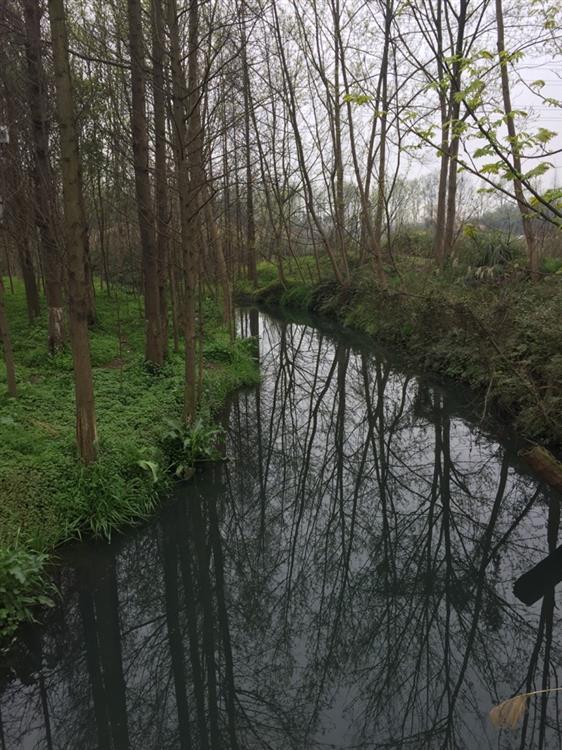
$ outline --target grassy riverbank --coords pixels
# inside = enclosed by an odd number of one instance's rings
[[[515,268],[498,278],[483,280],[469,279],[453,274],[439,274],[415,258],[407,258],[398,264],[398,273],[390,273],[388,288],[383,290],[376,286],[369,268],[356,269],[350,284],[344,287],[336,284],[326,268],[321,283],[309,280],[312,262],[306,258],[286,273],[285,285],[278,281],[276,267],[266,263],[260,264],[258,289],[252,290],[245,281],[237,287],[240,298],[328,316],[340,323],[373,336],[380,343],[398,348],[412,366],[451,377],[467,384],[482,394],[486,411],[507,420],[524,437],[560,450],[562,442],[562,275],[546,275],[534,283]]]
[[[46,351],[46,320],[42,317],[31,326],[27,320],[23,288],[16,282],[14,295],[7,289],[7,304],[15,355],[19,393],[17,399],[7,398],[5,369],[0,362],[0,632],[10,632],[18,619],[29,614],[27,606],[37,601],[35,594],[48,553],[61,542],[85,534],[107,534],[149,514],[170,481],[166,471],[169,460],[168,420],[179,424],[183,391],[183,354],[171,352],[167,365],[157,374],[149,373],[143,363],[143,317],[138,298],[123,292],[113,293],[111,298],[99,291],[97,299],[98,321],[91,332],[91,343],[99,437],[99,459],[93,467],[82,467],[75,451],[72,362],[69,350],[50,358]],[[211,301],[204,302],[205,335],[201,417],[197,438],[203,444],[212,430],[212,416],[223,404],[228,394],[240,386],[256,383],[259,376],[250,341],[231,341],[220,325],[219,313]]]

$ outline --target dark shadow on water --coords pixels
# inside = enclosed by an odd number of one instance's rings
[[[182,486],[151,523],[107,544],[83,544],[70,551],[57,574],[63,599],[42,625],[26,628],[16,649],[5,659],[0,677],[0,750],[37,748],[299,750],[307,748],[561,748],[558,695],[534,698],[519,730],[500,734],[487,723],[490,706],[520,691],[557,687],[561,669],[562,643],[556,597],[557,567],[529,583],[537,602],[528,608],[513,595],[513,584],[559,546],[560,500],[521,471],[512,448],[483,433],[466,416],[459,393],[400,370],[387,356],[344,334],[243,310],[238,325],[246,335],[260,335],[261,387],[241,392],[230,404],[226,445],[229,460]]]

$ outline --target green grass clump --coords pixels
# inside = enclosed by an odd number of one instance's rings
[[[97,296],[97,321],[90,334],[99,442],[99,459],[92,467],[83,467],[76,454],[72,358],[67,349],[51,357],[47,351],[45,314],[31,326],[27,320],[23,286],[15,281],[14,295],[7,291],[6,300],[16,362],[19,396],[13,400],[6,395],[6,372],[0,361],[0,550],[6,555],[17,547],[19,555],[37,555],[38,569],[43,567],[45,553],[64,541],[85,533],[108,536],[115,530],[149,515],[171,479],[161,470],[157,483],[144,462],[167,466],[163,440],[168,427],[166,420],[180,419],[182,409],[184,366],[183,352],[171,353],[163,369],[151,374],[143,363],[144,323],[138,299],[123,291],[114,290],[111,297],[99,292]],[[239,386],[257,383],[259,372],[250,341],[233,341],[221,327],[219,312],[212,300],[204,301],[205,344],[203,350],[204,369],[200,413],[203,423],[208,426],[230,392]],[[0,557],[0,576],[6,575],[5,559]]]

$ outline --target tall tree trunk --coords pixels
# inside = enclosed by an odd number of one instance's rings
[[[153,73],[154,124],[155,134],[155,183],[158,278],[162,353],[165,359],[168,353],[168,313],[166,292],[168,275],[169,252],[170,214],[167,180],[166,153],[166,95],[164,69],[164,21],[162,7],[162,0],[152,0],[152,51]]]
[[[170,52],[173,92],[173,126],[177,169],[184,270],[184,291],[183,322],[185,353],[184,420],[188,425],[195,417],[197,402],[196,321],[196,293],[198,286],[198,243],[200,234],[198,230],[199,214],[198,196],[189,174],[198,175],[198,166],[195,160],[197,153],[193,123],[198,113],[197,69],[198,19],[198,0],[192,0],[189,9],[189,74],[187,87],[181,60],[177,7],[176,0],[168,0],[168,18],[170,34]],[[186,129],[186,101],[190,127]],[[188,146],[193,150],[188,154]]]
[[[51,354],[61,348],[64,342],[62,274],[61,258],[55,237],[56,212],[54,204],[55,191],[49,156],[49,130],[48,95],[42,60],[41,21],[41,5],[35,0],[23,0],[23,5],[25,24],[25,43],[28,77],[28,98],[31,117],[34,155],[35,218],[39,229],[42,259],[45,277],[45,290],[48,312],[48,346]]]
[[[382,241],[382,230],[386,196],[387,143],[388,127],[388,109],[389,105],[388,90],[388,75],[391,28],[393,13],[392,5],[388,0],[385,4],[385,35],[380,74],[381,91],[380,100],[381,104],[379,150],[379,160],[377,182],[377,196],[374,231],[375,239],[375,272],[380,281],[384,276],[381,257]],[[386,237],[389,245],[391,237]]]
[[[250,80],[247,55],[247,42],[245,12],[245,5],[243,3],[241,15],[241,56],[244,98],[244,129],[246,168],[246,244],[246,250],[248,278],[256,288],[257,284],[256,235],[254,211],[254,201],[252,167],[252,159],[250,143],[250,109],[252,105],[250,87]]]
[[[526,241],[529,266],[532,276],[536,277],[539,272],[539,257],[532,219],[532,214],[529,210],[527,202],[525,198],[521,181],[518,176],[522,174],[521,155],[517,137],[511,100],[508,67],[509,62],[506,58],[503,9],[502,0],[496,0],[497,45],[500,68],[502,95],[507,128],[513,165],[514,176],[513,181],[514,191],[522,221],[523,229]]]
[[[456,207],[457,203],[458,171],[458,161],[457,161],[460,143],[458,134],[454,134],[455,123],[458,123],[459,107],[454,107],[451,120],[452,124],[453,132],[449,147],[447,187],[445,226],[440,258],[440,265],[443,266],[449,259],[452,251],[455,239]]]
[[[339,0],[335,0],[332,11],[335,34],[334,45],[334,84],[333,104],[334,174],[335,179],[334,196],[334,209],[336,244],[344,272],[345,283],[349,282],[349,270],[346,246],[346,228],[344,194],[344,172],[341,111],[342,107],[340,84],[340,72],[342,51],[338,34],[341,11]]]
[[[455,50],[455,57],[452,67],[452,75],[449,110],[450,114],[451,141],[449,147],[449,166],[447,204],[445,229],[441,264],[447,261],[452,251],[455,238],[456,206],[457,200],[458,170],[458,157],[460,142],[460,113],[461,103],[458,98],[461,90],[462,67],[461,60],[463,55],[465,31],[469,0],[460,0],[457,21],[457,36]]]
[[[159,276],[153,205],[149,173],[149,147],[146,109],[144,40],[143,36],[141,6],[140,0],[128,0],[127,4],[129,28],[129,43],[131,63],[132,109],[132,136],[136,194],[141,245],[144,287],[145,337],[145,360],[159,367],[163,362],[163,349],[161,335],[159,289]]]
[[[74,371],[76,408],[76,431],[79,454],[84,463],[92,463],[96,457],[96,422],[93,384],[88,333],[89,301],[88,279],[86,269],[87,230],[82,193],[82,179],[78,141],[75,118],[71,74],[68,55],[68,42],[64,4],[64,0],[49,0],[48,5],[52,42],[56,89],[56,106],[60,129],[60,144],[62,168],[64,212],[67,246],[67,255],[70,332]]]
[[[450,127],[447,95],[440,85],[439,90],[440,116],[441,123],[440,164],[434,242],[434,255],[439,267],[443,266],[445,258],[445,237],[447,192],[449,169],[449,139]],[[445,76],[442,26],[443,0],[437,0],[436,21],[436,46],[436,57],[439,82],[443,81]]]
[[[188,12],[188,54],[187,77],[187,139],[188,149],[186,155],[191,176],[190,195],[191,217],[191,241],[187,247],[186,266],[186,293],[188,309],[186,311],[186,375],[184,409],[184,415],[187,423],[194,418],[197,408],[200,389],[197,384],[202,382],[201,356],[199,358],[199,377],[197,377],[197,310],[201,311],[200,300],[201,255],[202,249],[203,194],[207,184],[204,166],[204,153],[202,111],[201,105],[205,83],[200,80],[199,59],[200,42],[199,31],[199,0],[191,0]],[[200,313],[199,318],[202,327],[202,317]],[[191,383],[192,374],[196,379]],[[204,336],[201,328],[200,337]]]
[[[444,266],[445,252],[445,236],[446,214],[447,189],[449,170],[449,126],[446,111],[446,104],[441,104],[441,135],[440,150],[440,164],[435,224],[434,245],[434,255],[437,262],[440,267]]]

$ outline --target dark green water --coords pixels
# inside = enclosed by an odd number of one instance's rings
[[[466,415],[479,413],[469,396],[405,375],[381,354],[341,332],[336,334],[255,314],[241,313],[240,326],[249,332],[259,326],[263,385],[234,399],[228,416],[227,464],[200,474],[194,483],[185,486],[150,524],[107,545],[86,544],[69,553],[57,576],[64,598],[42,626],[28,628],[0,674],[0,749],[159,749],[454,748],[562,748],[559,696],[532,699],[524,724],[514,732],[497,732],[486,716],[492,704],[517,692],[558,685],[562,661],[560,616],[554,589],[528,608],[512,595],[513,581],[558,546],[560,500],[520,471],[513,448],[485,435]]]

